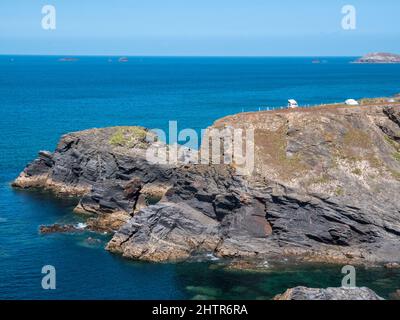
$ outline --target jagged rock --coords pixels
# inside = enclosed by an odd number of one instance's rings
[[[303,261],[316,261],[354,264],[400,262],[400,203],[398,195],[400,190],[400,162],[398,156],[400,131],[399,116],[400,106],[363,106],[354,107],[342,106],[239,114],[218,120],[212,128],[253,128],[255,133],[255,169],[251,176],[238,175],[235,166],[194,164],[160,165],[146,161],[146,150],[151,144],[144,137],[148,131],[142,128],[132,127],[92,129],[63,136],[54,153],[40,152],[39,157],[26,167],[13,184],[16,187],[49,189],[57,193],[81,196],[75,212],[88,215],[88,229],[115,232],[113,239],[107,244],[107,249],[130,258],[155,261],[184,259],[198,253],[211,253],[218,257],[257,259],[294,257]]]
[[[72,232],[81,231],[83,230],[76,227],[73,225],[68,225],[54,224],[52,225],[42,225],[39,227],[39,231],[41,234],[60,233],[67,233]]]
[[[396,124],[399,126],[400,126],[400,111],[398,108],[390,107],[386,107],[388,108],[384,108],[383,111],[386,116]]]
[[[135,215],[128,223],[124,225],[108,244],[107,249],[116,252],[122,253],[125,257],[148,260],[160,261],[181,259],[190,257],[193,252],[197,253],[203,251],[207,252],[212,251],[217,246],[220,239],[218,232],[218,222],[210,218],[198,211],[184,204],[179,204],[164,202],[142,210],[140,214]]]
[[[384,268],[391,269],[400,269],[400,264],[398,263],[390,262],[392,263],[388,263],[384,265],[386,267]]]
[[[308,288],[299,286],[301,287],[297,287],[289,289],[284,293],[275,297],[274,296],[274,300],[383,300],[383,298],[379,297],[375,292],[370,289],[365,287],[353,288],[347,288],[343,287],[339,288],[328,288],[324,289]]]

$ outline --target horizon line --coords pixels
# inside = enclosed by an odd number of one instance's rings
[[[105,54],[38,54],[8,53],[0,53],[0,56],[21,56],[44,57],[107,57],[153,57],[168,58],[166,57],[177,58],[280,58],[284,57],[289,58],[351,58],[360,57],[363,55],[141,55],[119,54],[113,54],[109,55]]]

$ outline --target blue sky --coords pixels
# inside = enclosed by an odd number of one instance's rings
[[[368,52],[383,51],[400,53],[400,20],[398,16],[400,9],[400,0],[349,0],[345,1],[333,0],[296,0],[196,0],[58,0],[0,0],[0,54],[120,55],[164,55],[281,56],[363,55]],[[57,11],[57,30],[47,31],[41,28],[41,8],[47,4],[54,5]],[[357,9],[357,30],[343,30],[341,26],[342,15],[341,8],[348,3]]]

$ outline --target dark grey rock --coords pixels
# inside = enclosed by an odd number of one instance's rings
[[[148,146],[144,141],[141,129],[129,129],[128,143],[122,146],[111,142],[121,128],[92,129],[63,136],[54,153],[42,152],[21,174],[13,185],[21,188],[38,187],[80,196],[80,202],[75,211],[93,215],[91,222],[94,229],[117,231],[106,248],[130,258],[157,261],[187,258],[199,252],[206,252],[223,257],[265,259],[270,258],[281,259],[290,255],[303,260],[342,263],[400,263],[400,203],[399,199],[400,183],[396,175],[400,170],[400,164],[393,155],[396,151],[396,137],[400,136],[399,107],[368,108],[364,106],[314,111],[247,114],[225,118],[215,124],[243,125],[250,122],[256,127],[256,168],[253,176],[239,176],[233,167],[226,165],[182,165],[172,166],[152,164],[146,161],[145,153]]]

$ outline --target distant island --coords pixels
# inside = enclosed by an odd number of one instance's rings
[[[361,63],[376,64],[381,63],[379,64],[396,63],[400,63],[400,55],[396,54],[388,53],[370,53],[352,62],[355,63]]]
[[[78,59],[73,57],[63,57],[65,58],[60,58],[59,61],[62,62],[71,62],[78,61]]]

